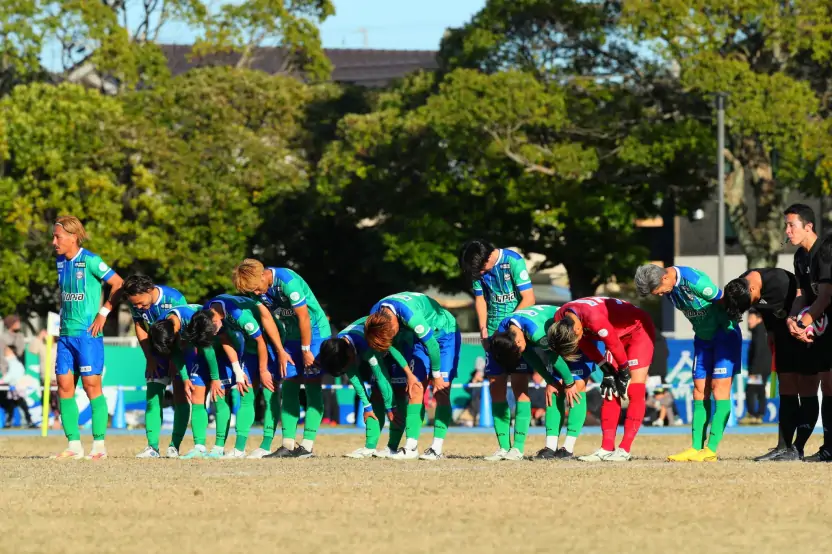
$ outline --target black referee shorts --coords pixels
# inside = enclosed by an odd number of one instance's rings
[[[829,333],[817,338],[813,344],[804,343],[794,338],[786,328],[774,332],[774,356],[776,372],[782,374],[796,373],[803,375],[812,375],[830,370],[830,359],[829,352],[830,348],[829,339],[832,335]]]

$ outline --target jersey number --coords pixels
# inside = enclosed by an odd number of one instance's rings
[[[625,301],[608,297],[603,297],[597,296],[595,297],[589,297],[572,301],[572,302],[582,304],[588,305],[593,307],[604,303],[605,300],[614,300],[618,305],[625,304],[629,303]]]

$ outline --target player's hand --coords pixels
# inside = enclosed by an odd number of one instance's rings
[[[313,366],[315,362],[315,358],[314,354],[310,351],[304,351],[302,352],[304,367],[305,370]]]
[[[155,378],[156,377],[155,372],[156,374],[156,364],[154,363],[148,362],[146,365],[145,377],[147,381]]]
[[[618,371],[615,377],[615,382],[618,396],[623,400],[628,400],[627,391],[632,377],[628,366],[622,366]]]
[[[251,388],[251,383],[247,376],[243,380],[236,383],[236,386],[240,394],[246,394]]]
[[[491,351],[490,350],[490,337],[484,337],[482,339],[481,337],[481,342],[483,349],[487,352]]]
[[[188,401],[188,402],[192,404],[192,396],[194,389],[195,391],[195,386],[192,381],[189,379],[184,381],[184,393]]]
[[[407,381],[405,389],[406,395],[410,396],[412,389],[417,386],[422,385],[417,378],[411,375],[407,377]]]
[[[549,384],[547,384],[545,388],[546,404],[547,409],[552,406],[552,395],[557,392],[557,388]]]
[[[793,317],[789,317],[786,321],[787,326],[790,332],[794,337],[798,338],[805,333],[805,329],[800,328],[797,323],[797,319]]]
[[[274,385],[273,379],[271,373],[268,371],[260,371],[260,380],[263,387],[272,392],[275,390]]]
[[[604,375],[599,387],[602,397],[606,400],[610,401],[614,398],[618,397],[618,390],[616,384],[615,377],[612,375]]]
[[[281,379],[285,379],[287,376],[287,366],[290,361],[290,357],[284,349],[280,349],[277,353],[278,368]]]
[[[211,385],[211,390],[212,400],[216,402],[218,398],[224,397],[225,392],[222,383],[218,380],[212,380]]]
[[[91,337],[97,337],[101,333],[106,322],[106,317],[100,314],[95,317],[95,318],[92,324],[88,329]]]
[[[566,406],[570,408],[580,403],[580,393],[577,389],[575,382],[574,382],[569,386],[564,386],[564,392],[565,396]]]
[[[441,376],[432,378],[432,384],[434,393],[447,389],[449,385]]]
[[[394,422],[395,418],[395,411],[391,409],[387,411],[387,417],[389,421],[392,424]]]
[[[363,417],[363,419],[366,426],[368,419],[374,419],[378,422],[378,419],[376,415],[375,415],[373,411],[367,411],[369,412],[364,412]]]

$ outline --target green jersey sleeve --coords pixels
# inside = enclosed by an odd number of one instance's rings
[[[714,301],[722,297],[722,292],[718,286],[712,281],[708,275],[702,272],[696,271],[697,279],[689,281],[689,288],[695,295],[704,300],[709,301]]]
[[[477,280],[473,281],[472,288],[473,292],[475,296],[483,296],[483,290],[481,280]]]
[[[111,277],[115,272],[97,255],[92,255],[88,258],[87,265],[87,271],[100,281],[105,281]]]
[[[359,376],[359,368],[358,364],[353,364],[347,371],[348,380],[366,409],[367,406],[372,406],[367,396],[365,387]]]
[[[292,308],[296,308],[301,307],[307,304],[306,292],[300,279],[292,279],[283,284],[283,289],[291,304]]]
[[[532,286],[529,273],[524,259],[520,258],[509,258],[510,270],[512,279],[518,291],[522,292],[531,288]]]
[[[376,355],[371,357],[368,361],[383,399],[384,406],[387,411],[392,410],[393,400],[393,394],[392,387],[390,383],[390,377],[386,365],[380,356]],[[390,352],[395,351],[398,355],[398,351],[392,346]]]
[[[523,360],[533,368],[547,383],[553,386],[556,382],[550,372],[546,369],[545,365],[539,356],[533,350],[527,349],[522,356]]]
[[[203,355],[208,365],[210,378],[213,380],[219,380],[219,371],[218,364],[215,351],[213,346],[203,347],[198,348],[199,353]]]
[[[564,384],[569,385],[574,382],[574,378],[566,361],[562,357],[551,351],[546,352],[549,362],[555,371],[563,380]]]

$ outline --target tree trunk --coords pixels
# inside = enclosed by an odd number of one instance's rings
[[[571,262],[563,264],[567,272],[572,299],[594,296],[598,286],[597,280],[598,272],[595,270],[579,262]]]

